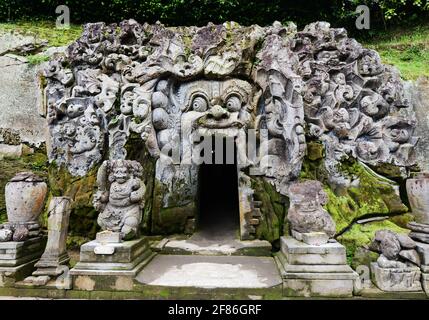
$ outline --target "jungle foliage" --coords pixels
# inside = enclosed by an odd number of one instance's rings
[[[384,29],[392,25],[403,25],[427,19],[429,11],[429,2],[425,0],[308,0],[304,1],[290,0],[252,0],[119,0],[0,0],[0,22],[23,20],[51,20],[59,16],[54,10],[60,5],[67,5],[70,9],[71,22],[76,24],[95,21],[116,22],[126,19],[133,18],[141,22],[153,23],[159,21],[169,26],[188,25],[204,25],[209,22],[220,23],[227,21],[235,21],[243,25],[257,24],[268,25],[277,20],[282,22],[293,21],[300,27],[317,20],[329,21],[335,27],[341,26],[350,29],[354,28],[357,15],[356,10],[357,5],[365,4],[370,8],[371,20],[371,31]]]

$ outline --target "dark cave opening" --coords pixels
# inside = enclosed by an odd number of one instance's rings
[[[235,153],[236,155],[235,144],[234,146],[234,163],[225,163],[226,147],[226,139],[223,138],[222,156],[223,160],[223,164],[215,163],[216,150],[221,151],[217,148],[213,148],[212,155],[212,164],[204,163],[200,165],[199,174],[199,209],[198,230],[209,236],[220,237],[231,235],[235,236],[239,226],[239,206],[238,183],[238,176]]]

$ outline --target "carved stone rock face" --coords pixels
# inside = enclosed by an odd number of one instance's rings
[[[236,145],[236,156],[240,176],[258,175],[274,187],[277,192],[289,196],[289,187],[299,176],[309,139],[321,142],[325,148],[324,162],[330,185],[350,186],[350,177],[344,177],[339,169],[342,161],[350,157],[376,168],[387,163],[398,167],[405,177],[409,167],[415,164],[414,149],[417,139],[413,134],[415,120],[408,111],[409,103],[404,97],[402,83],[396,70],[382,64],[377,52],[363,48],[356,40],[348,38],[345,30],[332,28],[325,22],[312,23],[299,32],[294,25],[283,26],[279,22],[265,28],[255,25],[247,27],[231,22],[200,27],[166,27],[159,23],[152,25],[127,20],[117,24],[94,23],[85,25],[82,37],[69,46],[65,54],[49,62],[44,72],[46,83],[44,100],[50,135],[48,146],[49,161],[66,168],[74,176],[84,176],[107,159],[111,161],[127,159],[127,145],[131,137],[139,139],[156,166],[154,177],[162,195],[154,195],[153,216],[159,216],[164,209],[184,204],[190,208],[195,205],[198,164],[192,163],[192,156],[203,148],[200,138],[215,134],[232,139]],[[324,212],[317,202],[310,208],[302,201],[296,203],[297,212]],[[335,232],[329,221],[324,219],[315,229],[325,228],[331,236]],[[249,154],[246,149],[248,140],[255,141],[253,153]],[[255,234],[254,221],[250,218],[244,224]],[[193,214],[188,214],[182,220],[193,220]]]
[[[181,126],[176,113],[203,113],[197,124],[200,128],[220,129],[263,125],[269,132],[269,145],[282,145],[277,139],[284,140],[283,155],[266,158],[265,173],[280,190],[282,182],[296,176],[305,147],[303,131],[303,108],[311,128],[310,135],[324,141],[327,147],[327,170],[333,170],[337,166],[328,164],[350,155],[373,165],[386,162],[408,167],[414,163],[413,148],[416,140],[412,135],[414,125],[413,120],[404,121],[400,108],[408,107],[398,75],[388,67],[382,65],[377,52],[363,48],[354,40],[348,38],[344,29],[331,29],[329,24],[321,22],[310,24],[301,32],[278,25],[265,28],[222,25],[197,28],[168,29],[161,25],[141,25],[132,19],[121,23],[119,33],[116,26],[102,23],[86,25],[82,37],[68,48],[67,56],[51,61],[45,72],[48,82],[46,90],[47,112],[52,137],[50,159],[66,165],[73,175],[82,175],[102,160],[104,137],[108,135],[109,155],[113,159],[126,157],[124,145],[131,131],[140,134],[151,154],[158,158],[161,146],[175,136],[172,132]],[[296,164],[292,168],[282,167],[283,160]],[[228,35],[227,27],[234,27],[230,41],[225,40]],[[255,93],[262,92],[261,102]],[[184,37],[191,40],[185,43]],[[284,40],[285,33],[290,35]],[[262,47],[256,45],[262,41]]]

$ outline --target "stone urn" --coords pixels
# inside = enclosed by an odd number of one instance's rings
[[[47,185],[41,178],[31,172],[21,172],[16,175],[6,184],[5,193],[5,197],[8,221],[12,225],[18,225],[30,223],[38,223],[38,219],[43,209],[45,200],[47,193]]]
[[[416,222],[424,224],[429,224],[429,172],[418,174],[414,177],[407,180],[406,183],[406,188],[409,201],[411,207],[412,213],[415,216]]]

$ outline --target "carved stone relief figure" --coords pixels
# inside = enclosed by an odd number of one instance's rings
[[[120,233],[122,239],[130,239],[135,237],[139,232],[138,228],[141,221],[144,202],[145,185],[141,179],[143,169],[139,163],[135,161],[125,160],[112,160],[103,162],[102,166],[98,169],[97,180],[98,190],[94,197],[94,206],[100,213],[98,217],[98,223],[102,229]]]

